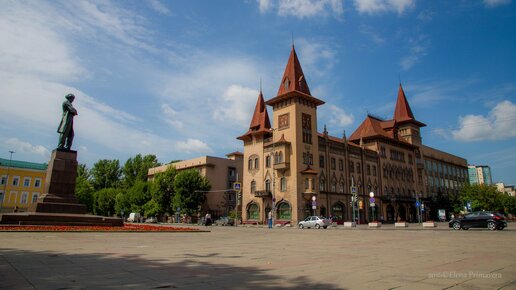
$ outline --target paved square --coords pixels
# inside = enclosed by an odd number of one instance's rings
[[[0,233],[0,289],[153,289],[168,288],[193,289],[516,289],[516,230],[492,231],[485,230],[451,231],[441,226],[437,230],[425,230],[412,228],[401,229],[385,226],[381,229],[353,229],[333,228],[326,230],[300,230],[295,228],[233,227],[210,227],[211,232],[199,233]]]

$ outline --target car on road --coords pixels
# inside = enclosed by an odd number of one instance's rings
[[[507,227],[507,223],[504,216],[498,213],[493,212],[489,211],[477,211],[468,214],[462,217],[452,219],[449,223],[449,227],[458,230],[462,229],[467,230],[470,228],[487,228],[490,230],[502,230]]]
[[[309,228],[314,228],[318,229],[322,227],[322,228],[326,229],[331,223],[332,222],[328,219],[324,217],[320,216],[310,216],[305,219],[306,220],[301,221],[297,224],[300,229]]]
[[[233,226],[234,224],[234,220],[233,218],[225,217],[221,217],[214,221],[215,225],[224,226]]]
[[[145,223],[158,223],[158,221],[156,217],[150,217],[145,219]]]

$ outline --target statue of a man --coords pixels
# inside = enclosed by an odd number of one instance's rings
[[[73,116],[77,115],[77,111],[72,105],[73,100],[74,102],[75,97],[72,93],[65,96],[66,100],[63,102],[62,106],[63,112],[61,121],[57,131],[60,135],[59,138],[58,149],[63,149],[70,150],[71,148],[74,136],[73,125]]]

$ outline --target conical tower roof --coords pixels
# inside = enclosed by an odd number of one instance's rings
[[[393,118],[398,124],[410,122],[415,124],[419,126],[420,127],[426,126],[425,124],[420,122],[415,119],[402,87],[401,83],[400,82],[398,93],[397,101],[394,113],[394,117]]]
[[[260,91],[255,108],[248,132],[241,136],[237,138],[242,140],[250,138],[254,134],[260,134],[269,133],[271,126],[264,99],[262,92]]]

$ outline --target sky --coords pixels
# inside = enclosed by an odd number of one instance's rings
[[[14,150],[13,159],[36,162],[48,162],[51,151],[57,146],[61,104],[68,93],[76,94],[74,105],[79,114],[74,119],[75,137],[73,147],[78,153],[79,162],[91,166],[100,159],[118,159],[122,163],[138,154],[155,154],[161,163],[207,155],[223,157],[228,153],[243,150],[243,142],[235,138],[247,131],[261,85],[266,100],[276,95],[293,43],[312,94],[327,103],[318,108],[318,127],[321,132],[325,124],[331,135],[341,137],[344,131],[349,137],[369,113],[387,119],[392,119],[400,81],[416,119],[428,125],[422,129],[423,144],[467,159],[469,164],[490,165],[495,182],[516,183],[516,2],[511,0],[432,1],[412,0],[329,0],[159,1],[58,1],[0,0],[0,158],[10,158],[9,150]]]

